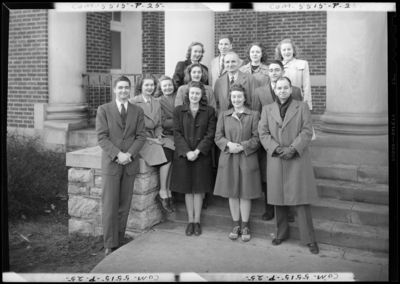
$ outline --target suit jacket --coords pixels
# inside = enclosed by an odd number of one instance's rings
[[[211,85],[214,91],[215,91],[215,84],[218,78],[225,74],[227,72],[225,69],[225,67],[221,74],[220,57],[220,56],[213,58],[210,64],[209,78],[208,81]],[[239,66],[242,66],[244,62],[243,60],[239,59]]]
[[[177,86],[178,89],[180,86],[185,84],[184,81],[184,72],[187,67],[188,66],[192,64],[191,60],[184,60],[186,61],[181,61],[177,63],[173,77],[173,79]],[[201,82],[206,85],[208,85],[209,80],[208,79],[208,74],[205,75],[207,76],[202,76]],[[208,68],[204,65],[200,63],[203,68],[206,72],[208,72]]]
[[[257,88],[255,91],[254,99],[252,105],[252,109],[259,112],[261,115],[262,108],[263,106],[274,103],[275,102],[272,94],[273,90],[271,84],[268,84],[268,85]],[[292,97],[293,99],[298,101],[302,101],[302,97],[300,89],[294,86],[292,86]]]
[[[151,112],[147,105],[144,101],[142,95],[138,95],[128,101],[143,109],[144,113],[144,119],[146,130],[146,136],[149,138],[156,138],[160,136],[164,137],[162,125],[161,112],[161,106],[159,100],[152,98],[152,107],[153,111]],[[161,164],[167,161],[162,147],[166,147],[172,149],[170,150],[175,150],[173,141],[167,138],[163,138],[164,142],[163,146],[160,145],[150,140],[146,140],[146,142],[140,152],[140,154],[146,162],[148,164],[151,166]]]
[[[146,138],[144,119],[144,113],[142,109],[128,102],[127,115],[125,128],[123,128],[122,119],[115,101],[99,106],[96,118],[96,129],[98,142],[103,151],[102,150],[101,168],[102,174],[109,175],[116,175],[117,173],[119,164],[114,161],[116,158],[119,152],[130,152],[132,161],[126,165],[126,171],[128,175],[133,175],[137,173],[139,169],[139,162],[138,155],[145,142]]]
[[[229,104],[228,98],[229,94],[229,88],[230,88],[228,80],[229,80],[227,72],[216,81],[214,92],[217,103],[218,117],[220,112],[228,110]],[[237,80],[233,83],[243,85],[245,90],[247,94],[248,103],[252,106],[252,99],[254,95],[257,83],[253,75],[244,73],[238,70],[238,75]]]

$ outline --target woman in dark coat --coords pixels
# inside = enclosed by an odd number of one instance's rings
[[[170,187],[172,191],[185,194],[185,201],[188,214],[188,225],[186,231],[186,235],[190,236],[194,234],[198,237],[201,233],[200,216],[203,202],[202,193],[212,192],[214,187],[211,149],[214,142],[216,123],[215,112],[214,108],[207,105],[205,88],[201,82],[192,81],[188,85],[186,93],[186,103],[175,108],[173,117],[175,146],[176,148],[173,161],[174,165],[172,170],[171,183]]]
[[[181,85],[184,85],[184,76],[185,76],[184,72],[187,67],[193,63],[200,63],[201,60],[205,51],[204,48],[203,44],[199,42],[192,42],[188,48],[185,61],[179,61],[176,66],[175,72],[173,76],[173,79],[178,89]],[[205,72],[204,76],[202,76],[201,82],[206,85],[208,85],[208,69],[205,65],[201,64],[202,67]]]
[[[219,159],[218,170],[215,188],[214,195],[218,195],[229,199],[229,204],[234,228],[229,235],[229,239],[236,240],[241,233],[241,239],[246,242],[250,240],[250,232],[248,226],[251,208],[251,199],[261,198],[262,194],[260,172],[257,151],[261,145],[258,133],[258,123],[260,119],[260,114],[256,111],[250,110],[250,106],[247,102],[247,96],[243,86],[235,84],[231,87],[229,97],[230,106],[228,110],[221,113],[218,120],[215,141],[221,152]],[[239,224],[240,216],[242,221],[241,227]]]

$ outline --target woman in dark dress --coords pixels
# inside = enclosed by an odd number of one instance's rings
[[[173,74],[173,79],[178,89],[181,85],[184,85],[184,76],[185,76],[184,72],[187,67],[193,63],[200,63],[201,60],[205,51],[204,48],[203,44],[199,42],[192,42],[188,48],[185,61],[179,61],[176,66],[174,76]],[[204,76],[202,76],[201,82],[206,85],[208,85],[208,69],[205,65],[201,64],[202,67],[205,72]]]
[[[173,120],[174,128],[175,150],[173,162],[174,166],[172,170],[171,181],[170,187],[172,191],[185,194],[185,201],[188,214],[188,225],[186,231],[187,236],[195,235],[197,236],[201,235],[201,231],[200,218],[203,200],[202,195],[204,193],[212,192],[214,187],[212,161],[211,149],[214,143],[216,124],[215,111],[213,107],[207,105],[205,86],[200,82],[191,81],[188,85],[185,98],[186,104],[175,107]]]

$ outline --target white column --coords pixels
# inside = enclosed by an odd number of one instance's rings
[[[86,12],[58,12],[54,10],[48,10],[48,77],[49,105],[46,110],[47,112],[46,121],[44,122],[45,128],[51,128],[68,131],[78,129],[87,126],[87,109],[86,96],[82,83],[82,74],[86,72]]]
[[[388,133],[388,112],[387,105],[388,101],[387,39],[387,17],[386,12],[327,12],[327,87],[326,102],[327,110],[321,117],[321,130],[325,132],[356,135],[376,135]]]
[[[210,68],[210,63],[214,55],[215,41],[214,37],[215,33],[215,19],[213,10],[204,9],[198,11],[194,10],[166,11],[165,14],[165,69],[166,75],[172,77],[174,73],[177,62],[186,60],[186,55],[189,45],[193,42],[200,42],[204,45],[205,51],[204,55],[200,63]]]

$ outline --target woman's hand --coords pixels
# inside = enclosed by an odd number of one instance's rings
[[[164,144],[163,138],[161,135],[157,137],[158,140],[160,144]]]
[[[239,147],[241,147],[241,145],[237,143],[229,142],[228,141],[227,145],[229,149],[229,153],[237,153],[241,152],[239,151]]]

